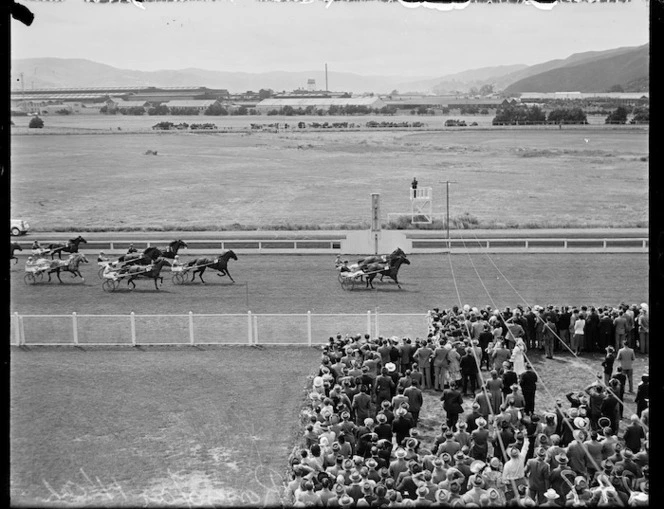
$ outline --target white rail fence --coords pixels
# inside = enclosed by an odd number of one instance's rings
[[[17,312],[10,315],[10,343],[16,346],[98,346],[235,345],[292,345],[309,346],[326,344],[331,336],[350,334],[368,334],[372,337],[426,337],[428,331],[426,314],[392,314],[375,311],[355,314],[257,314],[249,311],[245,314],[196,314],[192,312],[178,315],[144,315],[132,313],[125,315],[91,315],[72,313],[68,315],[24,315]]]

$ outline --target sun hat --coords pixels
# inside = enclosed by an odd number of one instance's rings
[[[476,419],[475,422],[479,427],[483,427],[487,425],[487,420],[482,417],[480,417]]]
[[[479,475],[475,475],[472,482],[473,486],[480,487],[484,485],[484,482],[481,476]]]
[[[448,500],[450,493],[447,489],[440,488],[435,492],[435,497],[437,502],[445,502]]]
[[[342,506],[350,506],[354,503],[354,499],[347,495],[345,495],[339,499],[338,503]]]
[[[395,415],[400,416],[406,415],[407,414],[407,410],[403,407],[400,407],[395,410]]]
[[[321,387],[324,385],[324,381],[322,377],[318,376],[314,378],[313,382],[313,386],[316,387]]]
[[[574,484],[575,486],[579,486],[582,483],[587,485],[587,481],[585,477],[581,476],[576,476],[574,480]]]
[[[457,421],[456,426],[459,430],[462,430],[467,428],[467,426],[468,426],[466,421],[460,420],[462,421]]]
[[[364,483],[362,487],[362,491],[368,493],[372,493],[373,491],[372,485],[369,483]]]
[[[606,427],[608,427],[611,425],[611,421],[610,420],[608,417],[600,417],[598,420],[598,426],[603,429]]]
[[[520,451],[518,448],[514,447],[511,447],[509,453],[510,457],[517,458],[515,457],[519,457],[520,453]]]
[[[355,471],[354,471],[350,474],[349,478],[351,482],[356,483],[360,482],[362,479],[362,478],[359,472]]]
[[[546,455],[546,451],[544,448],[540,447],[538,447],[536,453],[538,457],[545,457]]]
[[[444,461],[440,457],[436,457],[433,461],[433,465],[436,467],[440,467],[444,465]]]
[[[545,492],[544,493],[544,497],[548,499],[553,500],[558,499],[560,496],[554,489],[550,488]]]
[[[500,467],[500,460],[496,457],[492,457],[489,462],[489,466],[494,469],[499,469]]]
[[[495,488],[490,488],[488,491],[489,498],[493,500],[495,500],[499,498],[499,493],[497,489]]]
[[[387,368],[388,372],[393,372],[396,370],[396,366],[394,363],[390,362],[385,364],[385,368]]]
[[[351,458],[346,458],[348,459],[345,459],[342,465],[345,470],[349,470],[353,468],[354,464],[354,463]]]
[[[622,451],[622,455],[624,459],[631,459],[634,457],[634,453],[633,452],[629,447],[625,447]]]
[[[459,460],[463,460],[465,457],[465,455],[461,450],[454,454],[454,459]]]
[[[580,429],[586,429],[589,423],[589,419],[581,417],[576,417],[573,422],[576,427]]]
[[[367,467],[372,468],[376,468],[378,465],[377,461],[373,458],[368,458],[365,463]]]
[[[386,423],[387,421],[387,417],[386,415],[382,413],[378,413],[376,416],[376,421],[380,423]]]
[[[397,458],[404,458],[408,455],[407,454],[406,450],[402,448],[397,448],[399,449],[396,449],[395,453],[394,453]]]
[[[568,459],[567,455],[563,452],[562,452],[554,457],[558,463],[566,464],[568,463]]]
[[[426,485],[425,486],[424,484],[417,488],[417,495],[424,497],[429,494],[429,490]]]

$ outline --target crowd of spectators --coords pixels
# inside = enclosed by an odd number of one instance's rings
[[[429,332],[426,338],[377,337],[361,334],[330,337],[313,380],[305,417],[303,442],[289,458],[292,477],[285,490],[289,505],[328,507],[399,507],[432,505],[441,507],[530,506],[634,506],[649,504],[649,376],[644,374],[635,394],[636,411],[621,429],[625,394],[633,392],[630,369],[637,340],[643,348],[643,334],[647,334],[647,304],[616,309],[538,307],[500,311],[465,307],[429,311]],[[543,349],[547,358],[566,345],[574,352],[573,335],[590,331],[587,317],[582,328],[577,325],[584,313],[599,317],[616,315],[611,321],[630,313],[630,329],[612,326],[611,341],[599,335],[580,341],[579,351],[605,350],[604,373],[577,391],[561,394],[553,408],[537,410],[535,395],[540,381],[525,353],[534,348]],[[425,394],[441,401],[439,432],[433,441],[420,423]]]

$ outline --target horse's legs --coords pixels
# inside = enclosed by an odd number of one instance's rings
[[[230,273],[227,268],[225,271],[226,273],[233,283],[235,282],[231,275],[230,274]]]
[[[56,274],[57,278],[60,283],[64,283],[63,282],[60,277],[60,270],[58,270],[60,269],[56,270]]]
[[[155,277],[154,280],[155,288],[158,292],[160,290],[158,286],[157,281],[159,278],[160,277]]]
[[[202,276],[205,271],[206,267],[202,267],[198,272],[199,278],[202,283],[205,284],[205,281],[204,281]]]

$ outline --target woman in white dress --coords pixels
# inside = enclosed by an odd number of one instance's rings
[[[519,376],[526,371],[525,364],[525,358],[524,354],[526,351],[526,346],[522,338],[517,338],[515,346],[512,352],[512,360],[515,373]]]

